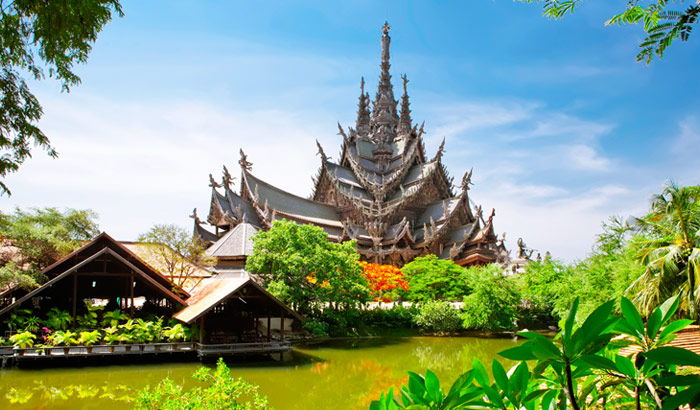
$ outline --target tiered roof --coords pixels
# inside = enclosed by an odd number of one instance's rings
[[[337,163],[331,161],[317,141],[321,162],[310,200],[298,197],[256,178],[252,173],[252,166],[241,149],[241,186],[239,194],[232,192],[230,175],[224,166],[224,180],[219,184],[210,176],[212,191],[211,207],[207,221],[216,228],[216,234],[207,231],[195,216],[195,233],[204,240],[214,244],[213,235],[217,237],[244,222],[268,230],[275,220],[285,219],[321,226],[333,241],[356,240],[358,251],[365,260],[402,266],[417,256],[435,254],[463,265],[506,261],[509,253],[495,235],[493,225],[495,209],[486,220],[479,206],[473,214],[468,193],[471,183],[471,171],[465,174],[459,187],[453,187],[453,180],[442,162],[445,140],[431,159],[427,157],[423,140],[424,127],[413,123],[407,87],[408,78],[402,75],[403,93],[400,102],[395,100],[390,72],[390,27],[386,23],[382,29],[380,75],[375,99],[371,101],[362,78],[356,124],[346,131],[338,124],[342,142],[341,157]]]

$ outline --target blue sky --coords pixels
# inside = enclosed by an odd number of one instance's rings
[[[541,7],[504,0],[394,2],[390,1],[318,2],[124,1],[125,18],[112,21],[101,34],[86,65],[76,68],[84,83],[67,95],[51,80],[30,84],[45,108],[41,125],[61,155],[56,161],[39,152],[7,181],[14,195],[0,198],[0,208],[51,206],[94,209],[100,214],[100,227],[119,239],[132,240],[155,223],[174,223],[189,227],[192,207],[205,216],[209,203],[208,173],[220,177],[222,164],[237,172],[238,148],[248,152],[255,175],[303,197],[311,193],[311,177],[319,166],[315,143],[317,138],[332,157],[340,147],[336,124],[353,126],[361,76],[365,76],[371,96],[379,74],[380,28],[386,19],[392,27],[392,73],[397,89],[402,72],[408,75],[414,121],[425,121],[427,150],[433,154],[443,137],[447,140],[444,161],[455,178],[474,167],[473,200],[488,210],[496,207],[496,230],[508,232],[508,246],[521,236],[529,246],[567,260],[586,256],[606,216],[643,214],[650,198],[671,178],[682,184],[697,184],[700,173],[700,87],[692,74],[700,61],[700,39],[672,45],[663,60],[647,65],[635,62],[637,46],[644,37],[640,27],[607,27],[602,23],[625,5],[626,1],[586,2],[574,14],[555,22],[541,17]]]

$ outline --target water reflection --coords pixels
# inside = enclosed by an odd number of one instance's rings
[[[391,387],[398,387],[407,382],[406,370],[422,373],[428,368],[436,372],[446,386],[470,367],[474,356],[489,364],[498,351],[514,346],[518,343],[507,339],[447,338],[412,337],[408,338],[376,338],[335,340],[298,346],[281,362],[274,360],[252,360],[230,363],[233,375],[259,385],[262,393],[269,396],[271,404],[278,410],[367,409],[370,402]],[[32,370],[11,369],[0,372],[0,409],[12,405],[12,409],[95,409],[106,410],[129,409],[134,405],[130,401],[146,384],[155,384],[166,376],[187,388],[195,385],[189,376],[201,364],[193,362],[161,364]],[[512,363],[501,361],[507,369]]]

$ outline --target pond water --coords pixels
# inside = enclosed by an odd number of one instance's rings
[[[449,385],[459,375],[470,367],[474,357],[478,358],[490,368],[490,363],[498,352],[520,343],[510,339],[493,339],[466,337],[407,337],[403,338],[377,338],[333,340],[320,343],[297,345],[283,362],[264,360],[230,363],[232,373],[260,386],[261,392],[269,397],[271,405],[277,410],[368,409],[370,402],[392,386],[399,386],[407,381],[406,370],[422,373],[428,368],[436,372],[443,384]],[[189,375],[200,366],[199,362],[175,363],[40,369],[5,369],[0,372],[0,408],[25,409],[131,409],[137,392],[148,384],[154,384],[166,377],[186,386],[194,385]],[[508,369],[513,362],[501,360]]]

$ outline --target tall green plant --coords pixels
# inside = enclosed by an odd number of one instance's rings
[[[681,187],[671,181],[661,194],[654,196],[650,213],[639,221],[639,226],[646,235],[637,242],[640,260],[647,270],[630,286],[630,290],[636,295],[634,300],[645,315],[649,314],[664,300],[676,294],[681,295],[682,308],[689,313],[691,318],[698,319],[700,311],[700,239],[700,186]]]
[[[55,307],[52,307],[47,314],[47,318],[45,321],[46,326],[52,329],[57,330],[66,330],[72,322],[72,318],[69,312],[64,310],[61,310]]]

